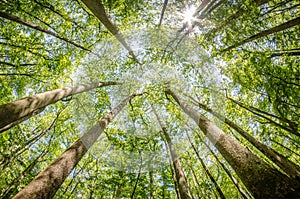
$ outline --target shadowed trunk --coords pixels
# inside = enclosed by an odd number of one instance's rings
[[[292,162],[291,162],[282,155],[278,153],[274,150],[261,142],[257,140],[252,136],[237,125],[231,121],[213,110],[200,102],[193,99],[194,102],[201,108],[206,111],[210,113],[219,119],[223,121],[236,131],[254,146],[273,162],[278,166],[291,177],[294,178],[299,178],[300,180],[300,170],[298,166]]]
[[[158,114],[153,106],[152,107],[152,108],[154,112],[161,127],[162,131],[163,134],[166,140],[171,156],[173,163],[174,168],[179,189],[181,199],[190,199],[191,197],[190,192],[189,194],[189,189],[185,175],[180,163],[179,159],[174,146],[168,133],[167,130],[166,126]]]
[[[98,138],[103,131],[107,126],[132,98],[137,95],[132,95],[124,100],[115,108],[111,112],[106,115],[93,127],[79,139],[74,143],[59,157],[43,171],[37,176],[14,197],[14,199],[24,199],[22,198],[31,199],[49,199],[53,197],[61,185],[83,156],[94,143]]]
[[[137,60],[137,59],[130,46],[129,46],[121,32],[109,16],[106,12],[106,11],[101,1],[102,0],[82,0],[82,1],[90,10],[101,22],[117,39],[129,52],[129,53],[133,58],[133,59]]]
[[[214,157],[224,170],[235,186],[244,199],[246,199],[250,198],[247,194],[239,185],[237,180],[231,175],[230,171],[226,167],[219,159],[212,149],[211,149],[209,145],[203,141],[202,141],[212,154]]]
[[[275,27],[271,28],[267,30],[262,31],[244,40],[233,45],[228,47],[228,48],[222,50],[222,52],[225,52],[237,47],[245,44],[265,36],[282,31],[292,27],[296,26],[300,24],[300,17],[296,17],[298,18],[293,19]]]
[[[0,106],[0,133],[27,119],[36,114],[41,112],[41,109],[62,99],[76,94],[88,91],[92,89],[112,85],[116,85],[120,83],[114,82],[100,82],[96,83],[86,84],[72,87],[67,87],[46,92],[23,98]]]
[[[300,187],[299,183],[283,174],[265,162],[260,158],[247,149],[243,147],[235,140],[230,137],[204,116],[188,105],[172,91],[168,88],[165,94],[170,94],[184,111],[184,112],[192,118],[203,132],[215,146],[226,160],[231,166],[245,185],[255,198],[287,198],[300,195]]]
[[[31,112],[25,116],[18,119],[2,127],[0,127],[0,133],[1,133],[11,128],[16,125],[17,125],[38,114],[42,112],[45,108],[46,107],[41,107],[43,108],[39,108]],[[1,112],[1,105],[0,107],[0,114]],[[1,121],[0,123],[1,125]]]
[[[160,17],[159,24],[158,26],[161,26],[164,15],[168,2],[168,0],[164,0],[163,6]]]

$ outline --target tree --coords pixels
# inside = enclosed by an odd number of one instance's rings
[[[230,0],[177,1],[103,0],[77,0],[65,1],[43,0],[1,0],[0,6],[0,121],[0,162],[0,198],[13,198],[46,177],[52,169],[57,181],[46,180],[38,184],[45,188],[41,193],[51,197],[64,199],[75,198],[247,198],[299,198],[299,150],[300,146],[299,127],[300,116],[299,25],[299,2],[295,0]],[[105,118],[126,97],[143,91],[144,95],[129,102],[99,137],[89,131],[100,118]],[[183,107],[165,90],[168,83],[173,87],[172,93],[187,105]],[[90,82],[111,83],[121,82],[121,86],[98,87]],[[88,149],[81,141],[89,135],[95,135]],[[71,158],[75,147],[82,149],[77,157]],[[196,122],[186,113],[188,109],[195,116]],[[151,105],[157,109],[159,118],[154,115]],[[72,93],[71,88],[80,88],[78,94]],[[65,88],[70,95],[64,95],[64,91],[58,88]]]
[[[292,195],[295,189],[299,189],[297,182],[290,179],[269,165],[254,154],[248,150],[242,147],[239,143],[228,136],[220,129],[216,126],[204,116],[198,113],[188,105],[171,90],[167,87],[166,93],[171,95],[180,106],[186,114],[190,116],[199,126],[204,133],[216,147],[223,156],[233,168],[242,180],[245,185],[254,197],[281,197],[283,198],[287,196]],[[270,187],[266,186],[267,181],[269,183],[272,181],[273,184]],[[257,168],[260,172],[256,172]],[[285,183],[291,183],[288,185]]]
[[[221,115],[217,113],[213,110],[198,101],[194,100],[198,106],[206,111],[207,111],[217,117],[218,119],[222,120],[232,128],[238,132],[239,134],[245,138],[272,161],[293,178],[299,178],[299,173],[300,171],[298,166],[292,162],[289,161],[283,156],[269,147],[260,142],[248,133],[228,119]]]
[[[45,107],[58,101],[71,96],[79,93],[86,92],[92,89],[97,88],[104,86],[114,85],[119,84],[116,82],[101,82],[97,83],[93,83],[84,85],[80,85],[72,87],[67,87],[50,91],[21,99],[7,104],[1,105],[0,110],[0,117],[1,121],[0,126],[2,132],[38,113],[42,111]]]
[[[107,126],[114,118],[124,107],[137,94],[134,94],[124,100],[115,108],[108,114],[103,117],[97,124],[72,145],[57,159],[51,164],[42,172],[29,184],[21,191],[13,198],[52,198],[63,182],[73,169],[76,166],[83,156],[94,143]]]
[[[168,148],[170,153],[174,168],[176,177],[176,181],[178,184],[180,194],[180,198],[185,199],[190,199],[191,197],[189,191],[189,189],[185,175],[185,174],[182,168],[176,152],[175,148],[167,131],[166,125],[164,123],[161,119],[156,110],[152,105],[152,108],[158,120],[160,125],[165,139],[168,145]]]

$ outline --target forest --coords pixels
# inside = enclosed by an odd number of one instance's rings
[[[7,199],[73,199],[77,198],[90,199],[226,199],[259,199],[300,198],[300,0],[97,0],[0,0],[0,198]]]

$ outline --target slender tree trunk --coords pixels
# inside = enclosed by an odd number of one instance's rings
[[[166,9],[168,4],[168,0],[164,0],[163,6],[160,17],[159,24],[158,26],[160,27],[162,23],[164,15]]]
[[[48,105],[52,104],[64,98],[80,93],[88,91],[92,89],[111,85],[115,85],[120,84],[115,82],[98,82],[100,83],[95,83],[80,85],[72,87],[67,87],[46,92],[23,98],[0,106],[0,133],[29,118],[37,113],[42,109]]]
[[[225,52],[237,47],[245,44],[265,36],[279,32],[298,25],[300,24],[300,17],[296,17],[298,18],[295,18],[282,24],[275,27],[271,28],[267,30],[262,31],[244,40],[226,48],[227,49],[222,50],[222,52]]]
[[[269,56],[271,57],[274,58],[272,57],[285,56],[300,56],[300,52],[299,51],[295,51],[293,52],[279,52],[273,53]],[[299,86],[297,83],[296,86]]]
[[[247,149],[243,147],[235,140],[230,137],[204,116],[188,105],[172,91],[168,88],[165,94],[170,94],[184,111],[184,112],[192,118],[203,132],[216,147],[229,164],[230,164],[247,188],[255,198],[288,198],[296,195],[300,195],[300,183],[283,174],[271,166]]]
[[[258,109],[252,106],[248,107],[242,103],[233,99],[229,97],[226,98],[228,99],[239,106],[256,115],[262,118],[263,118],[272,124],[285,130],[295,135],[300,137],[300,133],[298,132],[297,131],[297,127],[298,125],[294,122],[287,119],[283,117],[280,117]],[[279,120],[283,122],[285,122],[289,124],[289,126],[285,126],[276,122],[265,116],[263,114],[270,116]]]
[[[137,188],[138,183],[141,175],[142,164],[143,164],[142,156],[140,153],[140,164],[136,180],[133,191],[132,192],[131,197],[129,198],[134,199],[135,192]]]
[[[129,52],[130,56],[131,55],[136,61],[137,59],[130,46],[129,46],[121,32],[109,16],[106,11],[101,1],[102,0],[82,0],[82,1],[90,10],[101,22],[117,39]]]
[[[179,191],[178,186],[179,188],[177,180],[173,167],[172,160],[171,156],[170,151],[168,148],[166,141],[164,139],[165,146],[168,156],[169,165],[172,177],[174,183],[174,187],[177,197],[177,199],[181,199],[180,196],[180,195]],[[161,137],[163,138],[163,136],[161,133]]]
[[[212,149],[211,149],[209,145],[203,141],[202,141],[209,150],[214,157],[224,170],[235,186],[244,199],[248,199],[249,197],[246,193],[239,185],[237,180],[231,175],[230,171],[226,167],[219,159]]]
[[[200,5],[196,8],[195,13],[194,12],[193,17],[195,17],[209,4],[211,0],[203,0]]]
[[[201,14],[200,18],[203,19],[210,15],[211,13],[226,1],[227,0],[219,0],[216,4],[215,1],[203,11],[203,14]]]
[[[93,127],[79,139],[74,143],[59,157],[43,171],[17,194],[13,199],[24,199],[22,198],[31,199],[49,199],[53,197],[61,185],[83,156],[94,143],[107,126],[114,118],[135,95],[131,95],[131,96],[122,101],[119,105],[106,115]]]
[[[176,152],[175,147],[172,142],[170,137],[167,131],[167,129],[164,123],[161,119],[160,117],[153,106],[152,107],[152,108],[155,114],[160,125],[164,136],[168,145],[168,146],[171,156],[172,159],[175,172],[177,181],[179,186],[180,198],[183,199],[190,199],[191,197],[189,190],[189,189],[185,175],[180,163],[178,156]]]
[[[216,181],[206,166],[204,162],[200,156],[198,152],[198,151],[195,146],[192,142],[190,138],[190,137],[186,131],[186,134],[191,145],[198,158],[198,159],[206,174],[213,183],[217,191],[220,198],[222,199],[226,199],[225,195],[224,194]]]
[[[281,143],[280,143],[274,139],[270,139],[271,142],[273,142],[278,145],[284,148],[284,149],[297,156],[300,157],[300,154],[299,154],[293,150],[289,148],[288,148]]]
[[[22,19],[18,17],[8,13],[0,11],[0,17],[13,21],[31,28],[42,32],[55,37],[66,42],[71,44],[81,49],[92,53],[98,56],[100,56],[89,49],[86,48],[76,43],[75,42],[68,39],[54,32],[44,29],[41,27],[35,24],[33,24]]]
[[[192,178],[194,182],[195,186],[196,193],[198,198],[201,199],[199,198],[203,198],[203,194],[201,193],[200,193],[199,189],[201,186],[196,175],[192,165],[191,164],[189,165],[192,173]]]
[[[228,125],[235,130],[248,141],[260,151],[273,162],[278,166],[291,177],[294,178],[299,178],[300,180],[300,169],[297,165],[285,158],[285,157],[266,145],[257,140],[252,136],[237,125],[228,119],[216,112],[210,108],[203,104],[198,101],[194,100],[199,107],[206,111],[210,113],[219,119],[223,121]]]
[[[150,199],[154,199],[154,195],[153,192],[154,194],[153,181],[154,181],[153,176],[153,171],[151,171],[153,170],[149,171],[149,185]]]

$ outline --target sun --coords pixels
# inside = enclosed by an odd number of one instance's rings
[[[196,21],[196,18],[194,16],[196,8],[193,6],[192,6],[186,10],[183,14],[184,22],[185,23],[191,24],[195,19]]]

